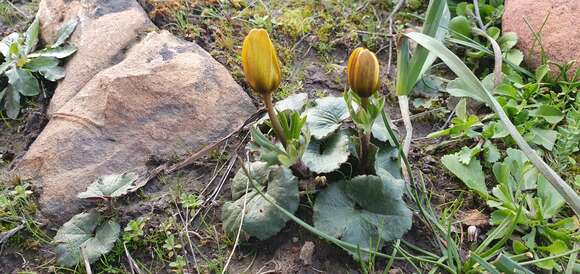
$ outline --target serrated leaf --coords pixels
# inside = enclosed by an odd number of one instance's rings
[[[60,228],[54,238],[54,242],[58,244],[56,248],[57,262],[61,265],[69,267],[75,266],[81,261],[80,250],[82,247],[86,257],[90,263],[94,262],[101,256],[109,252],[112,248],[119,237],[120,229],[119,224],[111,220],[105,220],[95,209],[85,213],[81,213],[74,216]]]
[[[371,175],[356,176],[350,181],[342,181],[333,183],[319,193],[314,206],[314,226],[321,231],[334,237],[358,246],[362,248],[381,249],[377,244],[384,241],[391,241],[402,237],[404,233],[410,229],[412,222],[411,213],[402,199],[404,181],[391,178],[383,178]],[[353,251],[348,251],[357,259],[367,260],[367,254],[359,254]],[[379,237],[382,241],[378,241]]]
[[[57,34],[57,38],[55,42],[51,45],[51,48],[56,48],[63,44],[69,37],[74,31],[77,25],[78,21],[79,20],[75,18],[75,19],[70,20],[67,22],[58,30]]]
[[[9,83],[15,91],[17,91],[21,94],[25,96],[37,96],[40,92],[40,88],[37,80],[30,71],[25,70],[17,68],[13,68],[5,72],[9,80]]]
[[[26,55],[34,50],[38,42],[39,31],[40,31],[39,17],[35,17],[34,21],[32,23],[27,30],[25,34],[25,50],[24,54]]]
[[[86,191],[78,194],[77,197],[83,199],[108,199],[122,196],[126,194],[133,188],[136,181],[138,177],[136,173],[129,172],[127,173],[101,176],[90,185],[88,186]]]
[[[15,91],[13,87],[9,85],[5,90],[6,92],[5,96],[4,105],[6,113],[7,116],[12,119],[16,119],[17,118],[20,111],[21,106],[20,105],[20,93],[16,91]]]
[[[342,121],[349,117],[349,112],[346,103],[342,97],[326,97],[315,100],[316,106],[305,111],[307,118],[306,124],[312,136],[313,136],[317,139],[322,139],[328,136],[339,128]]]
[[[482,146],[478,145],[472,148],[466,147],[463,147],[458,153],[457,152],[459,161],[464,165],[469,165],[472,159],[474,159],[481,150],[481,147]]]
[[[497,162],[500,158],[501,156],[500,152],[496,146],[490,141],[486,140],[483,147],[484,151],[484,159],[489,163],[493,163]]]
[[[55,67],[58,66],[59,62],[58,58],[52,57],[38,57],[36,58],[32,58],[27,62],[25,63],[24,68],[29,70],[33,72],[38,72],[43,70],[47,70]]]
[[[483,197],[489,197],[485,183],[485,179],[481,164],[479,160],[475,159],[470,161],[469,165],[465,165],[461,163],[461,159],[460,155],[456,153],[443,156],[441,160],[444,166],[462,181],[470,189],[474,190]]]
[[[348,141],[348,135],[338,132],[322,140],[312,140],[309,145],[302,158],[302,160],[307,167],[312,171],[318,173],[328,173],[337,170],[341,164],[346,162],[349,156]]]
[[[248,193],[244,195],[246,188],[246,184],[249,180],[241,168],[237,173],[232,181],[232,190],[235,201],[225,203],[222,210],[222,219],[224,231],[230,235],[236,235],[240,225],[245,198],[247,203],[242,229],[244,239],[252,236],[262,240],[272,237],[282,229],[288,220],[288,217],[281,212],[273,205],[265,199],[250,185],[248,187]],[[249,171],[253,178],[252,179],[262,191],[265,189],[265,194],[271,197],[276,203],[292,213],[296,211],[299,203],[298,184],[297,179],[288,168],[280,166],[268,166],[264,163],[257,162],[249,164]]]

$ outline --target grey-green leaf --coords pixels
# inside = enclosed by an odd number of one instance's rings
[[[47,48],[41,51],[38,51],[28,55],[29,58],[40,57],[53,57],[61,59],[69,56],[76,52],[77,50],[76,46],[72,45],[66,45],[66,46],[54,48]]]
[[[556,107],[552,105],[548,105],[542,104],[535,112],[531,113],[532,115],[541,117],[551,124],[557,124],[561,121],[562,121],[564,117],[564,113]]]
[[[542,146],[548,150],[551,151],[553,148],[558,134],[555,130],[547,129],[533,128],[532,127],[531,132],[533,135],[531,142]]]
[[[318,173],[328,173],[337,170],[341,164],[346,162],[350,153],[348,147],[348,135],[338,132],[322,140],[313,140],[309,143],[308,147],[303,156],[302,160],[307,167],[312,171]]]
[[[57,33],[57,40],[51,46],[51,48],[55,48],[58,47],[64,43],[74,31],[79,20],[75,18],[67,22],[61,27]]]
[[[482,102],[486,102],[485,98],[483,98],[481,94],[475,91],[466,83],[460,78],[459,77],[449,82],[445,91],[451,95],[457,97],[469,97],[478,101]]]
[[[469,165],[465,165],[461,163],[460,155],[457,153],[443,156],[441,160],[444,166],[462,181],[469,188],[475,191],[483,197],[488,197],[489,195],[485,183],[485,179],[484,175],[480,161],[476,159],[472,159],[469,163]]]
[[[82,192],[77,195],[78,198],[87,199],[93,198],[94,199],[108,199],[122,196],[126,194],[131,191],[138,177],[136,173],[129,172],[127,173],[101,176],[90,185],[88,186],[86,191]]]
[[[63,67],[58,66],[47,69],[41,70],[38,72],[46,79],[53,82],[61,79],[64,78],[65,74],[65,71]]]
[[[25,54],[27,54],[31,52],[35,49],[39,39],[38,39],[40,28],[39,19],[37,16],[27,30],[25,36]]]
[[[403,180],[388,179],[370,175],[354,177],[351,181],[342,181],[333,183],[319,193],[314,206],[314,226],[321,231],[334,237],[358,246],[362,248],[381,249],[377,245],[379,237],[382,241],[391,241],[402,237],[404,233],[410,229],[412,222],[411,213],[402,199],[403,187]],[[357,259],[366,260],[368,254],[359,254],[355,251],[348,251]]]
[[[394,145],[394,141],[392,140],[391,139],[387,129],[382,119],[375,119],[375,120],[371,129],[372,135],[374,138],[382,142],[387,142],[387,140],[389,144]],[[396,132],[396,129],[394,125],[390,125],[394,130]]]
[[[386,171],[394,177],[398,179],[402,178],[401,169],[401,165],[399,153],[397,148],[384,144],[386,145],[380,145],[377,151],[375,161],[375,170],[379,170],[381,169]]]
[[[5,98],[4,105],[6,113],[7,116],[12,119],[16,119],[17,118],[20,111],[21,106],[20,105],[20,94],[19,92],[14,90],[14,88],[10,85],[5,89],[6,95],[5,93]]]
[[[305,111],[307,118],[307,126],[310,131],[311,135],[318,139],[322,139],[328,136],[339,128],[341,122],[349,117],[349,113],[345,102],[342,97],[326,97],[315,100],[316,106]]]
[[[242,212],[244,205],[244,198],[247,202],[242,229],[244,239],[253,236],[262,240],[269,238],[279,232],[285,225],[289,218],[281,212],[273,205],[257,193],[258,192],[249,184],[247,194],[243,195],[233,202],[226,202],[223,207],[222,212],[222,220],[225,232],[231,235],[236,235],[242,219]],[[267,166],[264,163],[253,166],[261,170],[250,171],[250,174],[261,174],[253,178],[254,183],[257,183],[259,188],[263,190],[268,186],[265,194],[270,197],[279,205],[288,211],[293,213],[297,210],[299,202],[298,185],[297,179],[288,168],[280,166]],[[238,184],[246,182],[250,183],[242,170],[239,170],[232,183]],[[245,193],[246,185],[243,186],[239,185],[231,188],[235,190],[236,196]]]
[[[10,48],[14,42],[15,43],[20,37],[20,34],[16,32],[13,33],[3,38],[0,42],[0,52],[5,58],[10,56]]]
[[[86,257],[90,263],[94,262],[101,256],[109,252],[112,248],[119,237],[120,229],[119,224],[111,220],[105,220],[96,210],[92,210],[86,213],[81,213],[74,216],[60,228],[54,238],[54,242],[58,244],[56,248],[57,260],[60,265],[71,267],[81,262],[80,249],[83,248]]]
[[[276,102],[275,107],[276,110],[279,111],[291,110],[299,112],[301,112],[306,104],[308,99],[308,95],[305,93],[298,93],[296,94],[290,95],[290,96],[280,101]]]
[[[10,66],[11,65],[14,63],[10,61],[6,61],[6,62],[0,64],[0,75],[2,75]]]
[[[58,58],[52,57],[46,57],[42,56],[44,57],[31,58],[26,64],[25,62],[24,68],[29,70],[33,72],[38,72],[43,70],[47,70],[55,67],[58,66],[59,62]]]
[[[37,80],[30,71],[25,70],[17,68],[13,68],[5,72],[9,80],[9,84],[17,91],[21,94],[25,96],[37,96],[40,92],[40,88]]]
[[[520,50],[516,49],[510,49],[510,50],[506,52],[506,56],[505,57],[507,60],[515,65],[520,65],[523,60],[524,56],[522,52]]]

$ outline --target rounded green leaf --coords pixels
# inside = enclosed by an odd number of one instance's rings
[[[96,210],[92,210],[86,213],[81,213],[74,216],[60,228],[54,238],[54,242],[58,244],[56,248],[57,260],[60,265],[71,267],[74,266],[81,261],[80,251],[82,247],[86,257],[90,263],[95,262],[100,256],[109,252],[112,248],[119,237],[120,229],[119,224],[111,220],[105,220]]]
[[[338,132],[322,140],[312,140],[309,144],[302,158],[302,160],[307,167],[312,171],[318,173],[328,173],[338,169],[342,163],[345,163],[348,159],[349,155],[348,142],[348,137],[345,133]]]
[[[232,236],[236,235],[242,219],[242,211],[244,207],[244,198],[247,203],[242,227],[243,237],[246,238],[252,236],[262,240],[269,238],[279,232],[285,225],[289,218],[281,212],[273,205],[265,199],[250,185],[248,185],[248,193],[244,195],[246,188],[245,183],[242,191],[241,182],[246,182],[250,183],[242,169],[236,175],[233,181],[236,196],[240,196],[237,200],[225,203],[222,210],[222,220],[225,232]],[[250,172],[254,183],[257,183],[259,187],[279,205],[293,213],[297,210],[299,202],[298,184],[297,179],[288,168],[280,166],[267,166],[263,163],[250,164],[257,169]]]
[[[328,136],[339,128],[342,121],[348,118],[349,116],[347,105],[342,97],[326,97],[315,100],[316,106],[305,111],[307,118],[306,124],[312,136],[313,136],[317,139],[322,139]]]
[[[466,39],[466,37],[471,37],[471,28],[470,21],[464,16],[456,16],[450,20],[448,28],[449,28],[451,36],[458,39]]]
[[[314,227],[332,236],[363,248],[380,249],[377,245],[379,237],[382,241],[391,241],[402,237],[404,233],[411,228],[412,216],[410,211],[402,199],[404,181],[395,179],[385,172],[384,176],[365,175],[356,177],[349,181],[342,181],[331,184],[318,195],[314,208]],[[365,256],[359,259],[365,260],[367,254],[359,254],[353,251],[349,251],[357,260],[359,255]]]

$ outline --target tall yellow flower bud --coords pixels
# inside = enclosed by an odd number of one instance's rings
[[[244,40],[242,50],[242,61],[244,74],[249,84],[254,91],[260,94],[265,94],[270,93],[276,89],[279,85],[281,80],[281,72],[275,48],[272,43],[266,30],[262,29],[252,29]]]
[[[379,89],[380,82],[379,79],[379,65],[378,60],[375,54],[369,50],[361,47],[359,47],[353,51],[349,58],[347,70],[348,74],[348,81],[350,88],[363,98],[367,98],[372,95],[372,93]]]

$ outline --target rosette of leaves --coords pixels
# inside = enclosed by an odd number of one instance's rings
[[[76,19],[65,23],[57,33],[57,39],[42,50],[35,51],[39,42],[39,34],[40,28],[39,19],[36,17],[25,33],[13,33],[7,36],[0,41],[0,77],[8,77],[8,84],[4,87],[0,86],[0,102],[3,101],[0,105],[0,110],[5,110],[8,117],[16,120],[21,108],[20,100],[22,96],[30,97],[40,94],[40,87],[38,78],[43,78],[50,81],[56,81],[63,78],[65,74],[64,68],[60,65],[62,59],[71,55],[78,49],[73,45],[65,44],[65,42],[75,29],[77,23]]]
[[[299,203],[298,186],[298,180],[287,167],[276,165],[269,165],[264,162],[253,162],[245,164],[251,178],[250,180],[243,169],[239,169],[232,181],[231,187],[233,201],[225,203],[222,210],[222,219],[225,232],[231,235],[235,236],[241,223],[242,238],[255,237],[262,240],[271,237],[280,231],[289,219],[273,205],[265,199],[259,194],[258,189],[273,199],[276,203],[292,213],[296,211]]]

